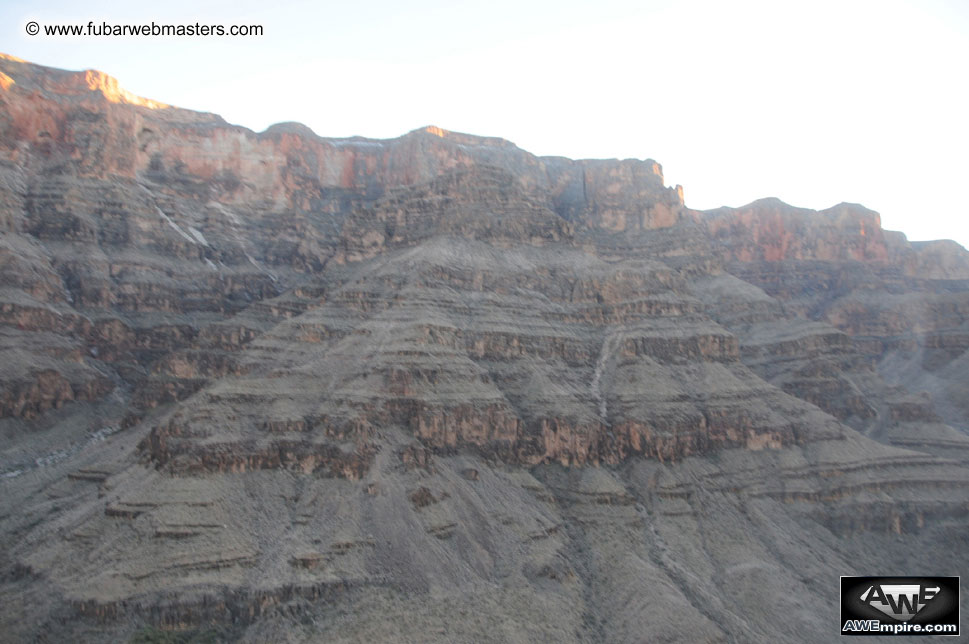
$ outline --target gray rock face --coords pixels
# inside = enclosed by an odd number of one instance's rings
[[[393,140],[323,139],[299,124],[280,124],[259,135],[208,116],[131,96],[104,74],[62,72],[0,56],[0,494],[0,628],[4,640],[121,641],[162,629],[235,641],[606,641],[797,642],[835,639],[840,574],[969,574],[969,252],[950,242],[915,244],[881,228],[878,214],[848,203],[817,213],[770,200],[706,213],[688,209],[653,161],[582,161],[535,157],[506,141],[425,128]]]

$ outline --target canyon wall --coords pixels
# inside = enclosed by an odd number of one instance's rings
[[[952,241],[910,243],[862,206],[845,203],[817,213],[771,199],[707,212],[690,209],[653,160],[577,160],[534,156],[507,141],[425,127],[391,140],[321,138],[300,124],[278,124],[259,134],[208,115],[133,96],[103,73],[58,71],[0,55],[0,517],[0,629],[10,641],[128,639],[160,630],[233,641],[801,641],[832,636],[841,574],[969,574],[969,253]]]

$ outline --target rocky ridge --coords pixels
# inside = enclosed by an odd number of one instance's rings
[[[424,128],[392,140],[321,138],[299,124],[280,124],[258,134],[202,114],[135,97],[100,72],[64,72],[2,56],[0,64],[0,349],[7,357],[0,372],[0,540],[0,628],[11,640],[125,638],[144,628],[206,632],[231,640],[610,641],[798,641],[833,637],[838,575],[892,573],[969,575],[969,378],[969,253],[952,242],[913,243],[881,227],[877,213],[849,203],[816,213],[767,199],[736,209],[692,211],[653,160],[576,161],[532,155],[503,140]]]

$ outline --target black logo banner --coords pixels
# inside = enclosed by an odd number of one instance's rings
[[[877,635],[936,635],[959,636],[959,577],[841,577],[841,616],[840,629],[842,635],[866,636]]]

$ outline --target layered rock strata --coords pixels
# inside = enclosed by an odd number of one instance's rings
[[[848,203],[817,213],[767,199],[738,209],[691,211],[654,161],[582,161],[534,156],[506,141],[425,128],[392,140],[324,139],[298,124],[280,124],[258,134],[219,119],[132,96],[102,73],[54,70],[0,57],[0,369],[0,630],[8,640],[105,641],[166,631],[230,641],[800,641],[831,636],[840,574],[969,574],[969,253],[952,242],[913,243],[881,227],[878,214]]]

